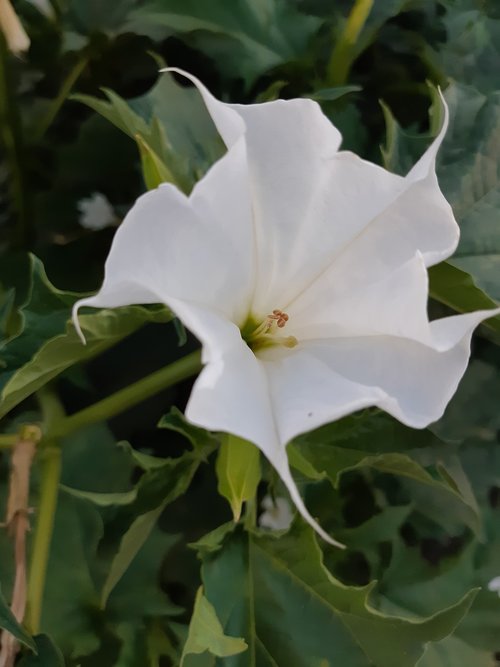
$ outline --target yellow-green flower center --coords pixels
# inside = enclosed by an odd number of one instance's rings
[[[285,327],[289,319],[288,314],[279,309],[274,309],[271,314],[267,315],[261,322],[250,316],[241,329],[241,333],[242,337],[251,349],[255,352],[259,349],[270,346],[279,345],[291,348],[296,346],[298,342],[294,336],[284,336],[280,333]]]

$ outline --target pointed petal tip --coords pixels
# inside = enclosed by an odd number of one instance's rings
[[[73,305],[72,312],[72,321],[78,336],[84,346],[87,342],[82,330],[79,319],[78,314],[79,309],[85,304],[85,300],[79,300]]]

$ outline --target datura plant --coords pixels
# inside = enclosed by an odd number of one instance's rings
[[[428,268],[452,255],[459,241],[459,228],[438,184],[434,162],[448,125],[448,111],[443,100],[444,120],[437,138],[404,178],[340,149],[341,135],[313,100],[301,99],[246,105],[220,103],[194,76],[173,69],[192,81],[199,90],[227,150],[187,196],[169,183],[141,196],[116,232],[105,268],[104,283],[97,294],[74,304],[75,325],[81,306],[112,308],[134,304],[165,303],[201,342],[203,369],[194,386],[185,413],[189,421],[210,430],[231,433],[256,445],[276,469],[303,517],[327,540],[335,543],[309,515],[290,472],[285,445],[298,435],[366,407],[377,406],[410,427],[423,428],[441,417],[467,366],[473,329],[484,319],[500,313],[500,308],[428,321]]]
[[[494,0],[112,0],[0,0],[0,667],[492,667],[500,665],[500,411],[500,78],[500,16]]]

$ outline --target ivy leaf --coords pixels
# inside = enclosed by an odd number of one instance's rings
[[[448,608],[423,620],[401,616],[390,616],[376,610],[369,601],[373,585],[361,588],[345,586],[332,577],[324,565],[313,532],[307,527],[296,524],[291,531],[279,539],[237,532],[226,537],[220,550],[202,555],[202,576],[206,597],[213,606],[225,633],[244,637],[249,649],[231,660],[234,667],[289,665],[308,667],[312,664],[341,664],[345,667],[413,667],[422,654],[427,642],[440,640],[450,633],[469,609],[474,593],[470,593]],[[249,591],[244,597],[240,591]]]
[[[189,655],[205,653],[207,651],[211,654],[218,657],[226,657],[236,655],[248,649],[247,645],[243,639],[239,638],[226,636],[214,609],[203,594],[203,590],[200,586],[197,593],[187,639],[181,657],[180,667],[189,667]]]

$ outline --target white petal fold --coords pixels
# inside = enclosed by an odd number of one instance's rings
[[[340,135],[315,102],[306,99],[284,100],[252,105],[227,104],[215,99],[197,78],[180,70],[171,68],[196,84],[225,143],[229,147],[242,138],[246,142],[249,174],[251,182],[257,251],[257,284],[252,310],[256,316],[264,316],[274,308],[286,309],[292,301],[331,271],[335,274],[329,282],[341,277],[343,285],[368,283],[379,279],[385,272],[407,262],[420,250],[427,267],[451,255],[457,246],[459,230],[451,209],[440,191],[435,174],[435,158],[448,126],[448,111],[443,98],[444,121],[440,132],[426,152],[405,178],[397,176],[348,152],[339,151]]]
[[[391,414],[401,422],[413,428],[424,428],[441,417],[467,367],[473,330],[484,319],[500,314],[500,308],[444,318],[430,323],[430,340],[428,344],[398,336],[367,336],[335,337],[301,342],[298,347],[291,350],[280,348],[271,349],[262,355],[269,376],[280,437],[288,440],[313,428],[345,416],[363,407],[376,406]]]
[[[386,335],[406,337],[430,344],[431,338],[430,327],[427,312],[428,288],[428,275],[422,255],[418,252],[411,260],[375,281],[361,287],[357,286],[347,289],[345,285],[336,281],[330,284],[331,275],[326,275],[287,309],[290,318],[289,331],[299,340],[304,340],[333,337]]]

